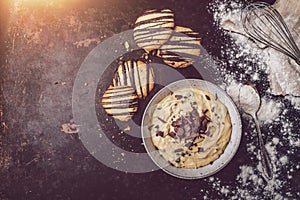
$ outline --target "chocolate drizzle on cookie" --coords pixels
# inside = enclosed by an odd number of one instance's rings
[[[122,121],[128,121],[134,114],[138,109],[138,97],[133,88],[129,86],[110,86],[106,91],[103,96],[102,99],[102,107],[106,110],[107,114],[113,117]]]
[[[172,33],[172,31],[174,28],[174,16],[173,12],[169,9],[157,10],[156,9],[147,11],[141,16],[137,19],[135,23],[134,34],[134,39],[138,46],[148,51],[160,48],[165,42],[167,42]]]
[[[134,88],[139,98],[144,99],[151,91],[154,87],[154,72],[151,66],[150,66],[142,61],[131,60],[127,60],[129,61],[122,62],[117,69],[114,76],[113,81],[113,86],[130,86]]]
[[[167,43],[166,43],[159,48],[152,51],[151,54],[156,56],[162,58],[163,62],[172,67],[177,68],[183,68],[187,67],[192,64],[195,60],[197,60],[200,54],[200,37],[199,37],[197,32],[195,32],[189,28],[181,27],[176,25],[175,30]]]

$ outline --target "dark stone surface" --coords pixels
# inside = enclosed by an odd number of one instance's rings
[[[61,132],[61,125],[72,121],[72,89],[76,74],[81,64],[90,51],[95,47],[96,43],[83,47],[77,48],[74,42],[83,40],[87,38],[97,38],[100,42],[116,33],[132,28],[135,19],[147,9],[168,7],[174,10],[175,14],[176,24],[190,27],[199,32],[202,39],[202,44],[210,54],[221,59],[220,44],[226,43],[226,38],[214,27],[212,15],[207,8],[209,0],[161,1],[135,0],[89,0],[83,5],[76,5],[69,9],[64,8],[56,9],[52,7],[31,12],[25,10],[21,15],[29,18],[10,19],[4,14],[1,18],[1,75],[1,100],[4,110],[4,121],[7,126],[5,130],[1,127],[0,146],[0,199],[164,199],[202,199],[205,194],[210,199],[224,199],[221,193],[212,189],[212,183],[206,180],[199,180],[191,181],[174,178],[161,171],[157,171],[143,174],[131,174],[117,171],[107,167],[99,162],[85,149],[77,135],[69,135]],[[238,152],[231,162],[221,171],[214,175],[224,183],[234,187],[236,183],[235,178],[240,171],[239,166],[253,162],[247,155],[246,146],[248,137],[243,137]],[[291,187],[292,192],[299,191],[297,171]],[[251,128],[244,118],[243,123],[244,131]],[[1,12],[6,10],[4,4],[1,0]],[[7,32],[7,26],[15,27]],[[261,196],[264,200],[269,198]]]

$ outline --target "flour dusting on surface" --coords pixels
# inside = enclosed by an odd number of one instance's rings
[[[219,70],[225,83],[222,86],[233,100],[239,109],[242,115],[244,133],[243,136],[246,141],[246,156],[250,161],[239,165],[239,172],[235,177],[236,184],[233,185],[219,178],[215,177],[206,180],[221,196],[232,199],[257,199],[268,196],[271,199],[281,200],[282,199],[294,199],[300,196],[300,192],[291,191],[291,184],[300,177],[295,173],[300,167],[297,161],[300,148],[300,139],[298,133],[300,121],[299,122],[300,100],[300,79],[299,74],[294,70],[300,67],[296,66],[295,62],[286,56],[270,48],[255,43],[246,37],[240,19],[242,9],[245,5],[237,0],[231,1],[227,1],[215,0],[210,6],[214,19],[215,24],[228,40],[227,44],[220,47],[222,49],[221,54],[216,60],[219,61],[219,65],[227,65]],[[242,111],[241,104],[239,97],[241,87],[249,82],[256,85],[261,98],[261,103],[260,108],[257,114],[260,122],[266,149],[270,155],[274,170],[274,176],[272,180],[268,180],[263,176],[256,131],[254,123],[252,119]],[[284,16],[288,26],[294,27],[297,20],[291,16]],[[254,100],[248,94],[249,102]]]

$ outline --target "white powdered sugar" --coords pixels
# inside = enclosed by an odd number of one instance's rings
[[[298,110],[300,110],[300,97],[294,97],[290,95],[284,97],[287,99],[291,102],[291,103],[293,107],[294,107]]]
[[[226,1],[216,0],[209,6],[213,13],[215,24],[222,32],[224,37],[228,38],[228,42],[220,47],[222,50],[221,55],[221,59],[216,58],[220,65],[227,65],[219,69],[224,81],[223,87],[239,108],[246,125],[243,137],[245,137],[247,141],[246,147],[247,155],[252,161],[239,165],[240,172],[236,178],[236,184],[228,184],[217,178],[209,179],[208,182],[213,183],[212,187],[228,199],[258,199],[264,197],[277,200],[286,199],[294,199],[300,196],[300,192],[290,191],[290,185],[296,171],[300,169],[299,163],[295,162],[299,153],[300,141],[298,133],[299,129],[300,91],[300,85],[299,66],[291,59],[285,55],[273,49],[255,43],[246,36],[242,26],[241,17],[241,13],[242,9],[245,5],[237,0],[231,1]],[[240,89],[244,84],[249,82],[256,85],[261,98],[261,104],[257,115],[260,122],[266,148],[271,158],[274,170],[274,175],[272,180],[268,180],[263,174],[262,165],[260,161],[260,156],[255,127],[252,119],[242,111],[242,106],[239,97],[240,93]],[[290,15],[286,10],[293,7],[283,1],[277,1],[275,7],[284,14],[282,14],[288,26],[295,31],[299,30],[299,17],[296,15]],[[248,95],[248,102],[256,101],[253,96]],[[299,34],[295,41],[299,44],[300,39]],[[296,4],[296,0],[288,0],[288,1]],[[286,3],[288,8],[282,8]],[[223,61],[225,57],[227,61]]]
[[[282,110],[282,104],[281,102],[277,102],[271,99],[268,99],[265,97],[261,99],[261,103],[260,108],[257,113],[258,118],[260,122],[267,123],[272,123],[272,121],[278,120],[278,118]],[[242,87],[242,84],[235,82],[237,81],[233,81],[227,85],[226,90],[227,92],[239,108],[242,109],[242,106],[240,101],[239,96],[243,96],[247,97],[248,101],[250,102],[249,104],[252,102],[256,102],[257,100],[256,96],[245,94],[241,94],[240,88]]]
[[[248,59],[256,60],[259,68],[269,73],[268,77],[270,84],[270,90],[271,94],[278,95],[285,95],[300,96],[300,76],[299,72],[300,68],[295,61],[283,54],[271,48],[265,48],[265,46],[258,43],[255,43],[248,38],[245,34],[241,20],[242,4],[234,3],[234,2],[229,5],[226,3],[221,6],[218,6],[214,15],[214,19],[222,29],[226,30],[229,34],[233,40],[231,41],[239,48],[237,52],[233,51],[229,52],[224,52],[230,56],[228,57],[237,58],[245,57]],[[297,17],[288,16],[287,24],[293,31],[296,24],[294,23],[298,21]],[[258,79],[257,72],[252,74],[253,78],[252,80],[254,81]],[[296,43],[300,39],[299,35],[295,34]],[[247,72],[252,71],[251,67],[243,66],[249,68]],[[227,8],[230,6],[231,9]]]
[[[283,106],[281,102],[277,102],[271,99],[262,98],[261,106],[259,111],[258,112],[258,119],[263,122],[266,123],[272,123],[272,121],[277,121],[282,109],[282,105]]]

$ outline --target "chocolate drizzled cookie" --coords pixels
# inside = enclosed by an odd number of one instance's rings
[[[192,64],[199,57],[200,53],[200,39],[197,32],[195,32],[191,29],[186,27],[176,26],[174,31],[171,37],[168,42],[163,45],[158,49],[152,51],[151,54],[161,58],[164,62],[165,63],[170,66],[176,68],[183,68],[187,67]]]
[[[117,69],[114,76],[113,81],[113,86],[130,86],[134,89],[138,96],[138,97],[142,99],[146,97],[153,88],[154,86],[154,72],[151,66],[141,61],[130,60],[128,61],[122,62]]]
[[[133,88],[129,86],[110,86],[106,91],[103,96],[102,99],[102,106],[108,114],[109,115],[116,119],[118,119],[122,121],[127,121],[131,118],[138,109],[138,97]]]
[[[163,44],[167,42],[170,37],[175,25],[174,24],[174,16],[173,12],[169,9],[157,10],[155,9],[147,11],[141,16],[137,19],[135,23],[134,34],[134,39],[138,46],[149,52],[149,51],[160,48]]]

